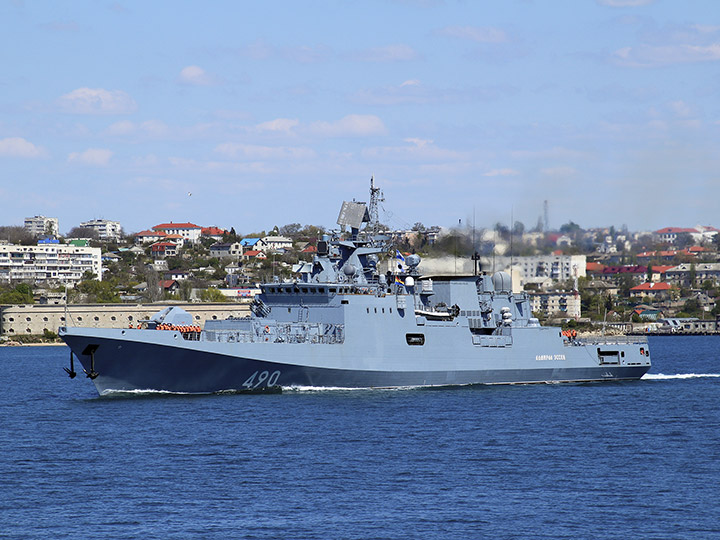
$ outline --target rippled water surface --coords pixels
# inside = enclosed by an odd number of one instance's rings
[[[99,397],[88,379],[69,380],[62,369],[70,357],[66,347],[0,348],[0,538],[319,538],[613,538],[720,539],[720,337],[672,337],[651,340],[653,369],[638,382],[366,391],[292,391],[277,395],[168,396],[158,395]]]

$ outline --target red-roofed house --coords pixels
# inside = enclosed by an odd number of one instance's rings
[[[261,251],[255,250],[248,250],[243,253],[241,258],[244,260],[266,260],[267,256]]]
[[[193,244],[198,243],[202,229],[203,228],[190,222],[180,223],[175,223],[171,222],[169,223],[163,223],[152,227],[153,231],[162,231],[168,234],[177,234],[183,237],[184,241]]]
[[[159,287],[165,292],[174,293],[179,289],[179,285],[177,281],[172,279],[170,280],[160,280],[158,283]]]
[[[714,237],[720,230],[710,226],[703,226],[699,225],[693,228],[666,227],[655,232],[655,234],[659,236],[662,241],[672,244],[676,242],[678,235],[684,234],[688,234],[692,237],[694,241],[700,243],[708,241],[712,241]]]
[[[169,242],[159,242],[151,245],[151,254],[154,259],[163,259],[167,257],[177,256],[177,247],[175,243]]]
[[[214,226],[209,227],[205,227],[201,229],[201,236],[213,239],[218,242],[222,241],[224,235],[227,231]]]
[[[135,235],[135,242],[141,244],[156,242],[163,239],[168,235],[162,231],[155,231],[145,230],[140,232]]]
[[[631,275],[636,282],[640,281],[645,278],[647,271],[647,266],[606,266],[598,276],[600,279],[607,280],[614,280],[619,277],[625,275]]]
[[[630,289],[631,296],[647,296],[653,298],[668,298],[673,288],[671,285],[665,282],[645,282]]]
[[[651,277],[651,281],[657,283],[665,280],[665,276],[666,272],[675,267],[671,265],[661,265],[655,266],[651,266],[652,273]]]

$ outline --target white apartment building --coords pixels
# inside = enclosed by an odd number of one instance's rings
[[[153,231],[158,232],[162,231],[168,235],[176,234],[181,236],[184,242],[187,242],[191,244],[198,244],[201,235],[202,227],[189,222],[185,223],[175,223],[171,222],[157,225],[152,228]]]
[[[35,282],[78,283],[86,271],[90,271],[100,279],[102,275],[101,248],[83,247],[60,244],[41,244],[34,246],[10,245],[0,245],[0,282],[22,281]]]
[[[94,230],[98,233],[100,239],[105,240],[117,240],[121,237],[122,229],[120,222],[101,219],[96,219],[80,223],[80,227],[87,228]]]
[[[587,259],[585,255],[543,255],[539,256],[533,256],[513,257],[512,262],[509,257],[503,257],[497,263],[499,268],[508,268],[512,265],[513,270],[519,274],[521,282],[519,286],[549,278],[555,282],[560,282],[586,276]]]
[[[544,313],[549,316],[559,316],[578,319],[581,315],[581,300],[580,295],[572,292],[554,291],[556,292],[534,293],[528,293],[532,311]]]
[[[24,223],[24,229],[34,236],[43,236],[50,235],[57,236],[59,233],[59,225],[58,218],[50,218],[43,216],[35,216],[31,217],[25,218]]]

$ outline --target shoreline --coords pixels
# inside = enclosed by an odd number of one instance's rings
[[[28,343],[16,342],[8,342],[0,343],[0,348],[31,347],[38,347],[61,346],[68,346],[64,342],[50,343]]]

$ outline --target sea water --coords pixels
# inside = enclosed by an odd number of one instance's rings
[[[147,395],[99,397],[83,373],[71,381],[61,368],[70,362],[67,347],[0,347],[0,538],[147,539],[307,538],[312,539],[430,538],[557,539],[599,538],[720,539],[720,337],[666,337],[650,339],[653,368],[645,378],[637,382],[464,387],[439,389],[292,391],[277,395],[226,395],[204,396]]]

